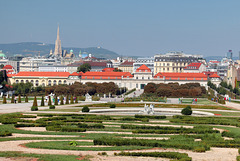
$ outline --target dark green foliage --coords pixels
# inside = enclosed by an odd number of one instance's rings
[[[126,121],[136,121],[149,122],[149,119],[147,118],[138,118],[128,117],[124,117],[119,120]]]
[[[54,105],[58,105],[58,100],[57,95],[55,95],[54,104]]]
[[[71,97],[70,102],[72,104],[74,104],[74,100],[72,95]]]
[[[63,98],[63,96],[61,94],[60,101],[60,105],[64,105]]]
[[[28,95],[26,95],[25,97],[25,101],[27,104],[28,100]]]
[[[84,107],[83,105],[82,112],[89,112],[90,111],[89,107],[85,105]]]
[[[44,97],[42,96],[41,102],[41,106],[45,106],[44,101]]]
[[[155,119],[166,119],[166,116],[159,116],[145,115],[135,115],[135,118],[142,118]]]
[[[181,113],[184,115],[191,115],[192,113],[192,111],[191,106],[187,106],[183,109],[182,109]]]
[[[183,161],[190,161],[193,159],[187,155],[189,154],[184,153],[174,152],[121,152],[119,153],[114,153],[114,155],[121,156],[133,156],[150,157],[159,157],[166,158],[175,159]]]
[[[18,98],[18,103],[21,103],[21,95],[19,93]]]
[[[37,101],[36,95],[34,98],[33,105],[33,106],[37,107],[38,106]]]
[[[3,104],[7,104],[6,96],[3,96]]]
[[[240,127],[240,123],[238,119],[239,118],[223,117],[200,117],[184,116],[176,115],[175,117],[174,115],[172,119],[170,119],[170,122],[178,123],[193,124],[206,124],[223,125],[228,125]]]
[[[202,147],[206,152],[206,150],[210,150],[210,147],[207,145],[200,142],[196,142],[193,140],[195,139],[188,136],[179,136],[175,137],[170,138],[172,139],[166,140],[158,140],[140,139],[129,139],[121,138],[105,137],[94,139],[94,145],[101,145],[120,146],[145,146],[152,147],[171,148],[177,148],[181,149],[192,150],[194,151],[194,149]]]
[[[65,126],[60,128],[62,129],[59,131],[66,132],[84,132],[87,130],[82,128],[72,127]]]
[[[89,63],[85,63],[83,64],[77,68],[77,72],[83,72],[84,73],[91,70],[91,65]]]
[[[55,105],[51,105],[50,104],[49,109],[55,109]]]
[[[52,97],[48,96],[48,106],[52,105],[51,98]]]
[[[8,131],[0,131],[0,137],[12,136],[12,133]]]
[[[12,95],[11,102],[12,103],[14,103],[14,95]]]
[[[36,106],[32,106],[31,109],[31,111],[38,111],[38,107]]]
[[[111,108],[115,108],[117,106],[114,104],[110,104],[109,107]]]
[[[35,124],[15,124],[14,126],[17,128],[18,127],[35,127]]]
[[[69,96],[67,94],[66,99],[66,103],[64,104],[69,104]]]

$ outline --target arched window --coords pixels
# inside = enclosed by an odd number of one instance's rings
[[[67,84],[67,82],[68,81],[64,80],[64,84]]]
[[[16,80],[16,83],[19,83],[19,80]]]
[[[51,86],[51,80],[48,81],[48,86]]]
[[[30,81],[26,80],[26,84],[27,83]]]
[[[60,80],[59,79],[58,84],[62,84],[62,81]]]
[[[24,80],[21,80],[21,83],[24,83]]]
[[[38,86],[39,85],[39,81],[37,80],[36,79],[35,85]]]
[[[54,80],[53,83],[53,85],[56,85],[56,82],[58,81]]]
[[[45,85],[45,83],[42,83],[43,88]]]

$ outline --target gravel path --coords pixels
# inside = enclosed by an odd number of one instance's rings
[[[101,151],[82,151],[64,150],[42,149],[31,148],[27,148],[23,146],[19,146],[19,145],[24,144],[31,142],[51,141],[53,140],[21,140],[19,141],[8,141],[0,142],[0,151],[21,151],[25,153],[47,154],[52,154],[73,155],[92,155],[96,157],[92,159],[92,160],[96,161],[100,159],[113,160],[119,160],[119,161],[124,158],[128,161],[142,160],[162,160],[164,159],[157,158],[153,158],[133,157],[117,157],[113,156],[114,152],[118,152],[120,151],[106,151],[109,156],[105,157],[96,155]],[[160,152],[173,151],[177,152],[188,153],[189,156],[193,158],[193,161],[235,161],[238,154],[238,149],[230,148],[211,148],[211,150],[204,153],[198,153],[190,151],[177,149],[173,149],[153,148],[155,149],[141,150],[135,150],[131,151],[140,152],[140,151],[147,152],[151,152],[156,151]]]

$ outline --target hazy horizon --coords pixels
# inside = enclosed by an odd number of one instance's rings
[[[221,0],[213,0],[209,1],[205,0],[200,1],[182,0],[154,0],[148,1],[144,0],[120,1],[103,0],[99,1],[95,0],[90,1],[82,0],[74,0],[70,1],[62,0],[54,0],[50,1],[44,0],[39,1],[21,0],[7,0],[9,1],[0,0],[0,44],[27,42],[40,42],[54,45],[56,38],[58,23],[60,27],[60,37],[63,47],[74,47],[78,48],[95,47],[99,46],[117,53],[121,55],[138,56],[152,56],[159,53],[165,53],[171,51],[182,51],[188,54],[197,54],[205,56],[224,56],[228,50],[233,50],[233,56],[237,57],[240,50],[240,20],[239,16],[240,12],[238,8],[240,1],[234,0],[227,1]]]

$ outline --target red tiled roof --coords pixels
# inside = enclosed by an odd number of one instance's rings
[[[198,70],[202,64],[203,63],[193,63],[189,64],[186,68],[185,66],[184,70]]]
[[[73,73],[68,76],[79,76],[79,73],[75,72],[73,72]]]
[[[204,71],[203,73],[207,76],[210,76],[214,74],[217,74],[217,72]]]
[[[132,78],[134,76],[131,73],[127,72],[85,72],[87,73],[82,73],[81,75],[83,80],[84,79],[122,79],[122,77],[125,78],[130,77],[128,78]]]
[[[7,74],[7,77],[10,78],[13,76],[17,75],[15,74]]]
[[[2,69],[13,69],[13,66],[9,65],[5,65]]]
[[[220,76],[219,76],[215,73],[209,76],[211,78],[220,78]]]
[[[164,78],[168,80],[207,80],[207,76],[203,73],[157,73],[154,77],[154,78],[158,78],[158,77],[163,79]]]
[[[134,62],[125,61],[125,62],[119,65],[120,66],[129,66],[130,67],[131,65],[132,67]]]
[[[101,71],[104,72],[113,72],[114,68],[105,68]]]
[[[84,61],[83,64],[87,63],[91,65],[91,67],[96,66],[106,67],[107,65],[107,63],[105,62],[98,62],[88,61]]]
[[[18,77],[67,77],[71,74],[68,72],[27,72],[24,71],[20,72],[13,76]]]
[[[151,72],[151,69],[150,69],[144,64],[142,65],[138,68],[137,67],[136,72]]]
[[[215,60],[210,60],[209,63],[221,63],[219,61]]]

